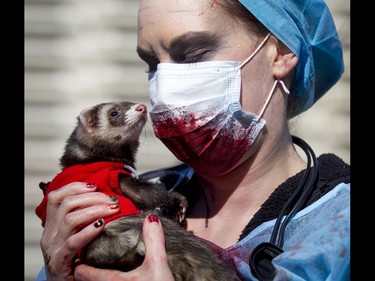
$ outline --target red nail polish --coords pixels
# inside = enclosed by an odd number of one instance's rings
[[[118,209],[120,205],[118,204],[120,203],[113,203],[115,204],[110,204],[107,206],[111,209]]]
[[[148,221],[151,222],[157,222],[158,224],[159,220],[158,216],[155,215],[151,215],[148,217]]]
[[[86,187],[89,188],[95,188],[96,186],[96,184],[92,183],[86,183]]]

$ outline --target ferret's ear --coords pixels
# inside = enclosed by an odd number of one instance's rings
[[[83,110],[81,112],[78,118],[83,127],[88,133],[92,133],[94,131],[97,124],[97,117],[96,119],[97,113],[97,107],[93,106],[95,107],[90,107]]]

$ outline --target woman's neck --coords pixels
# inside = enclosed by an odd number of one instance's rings
[[[227,174],[223,176],[215,178],[201,178],[200,181],[202,188],[200,195],[196,203],[193,207],[192,212],[188,219],[188,230],[192,231],[196,234],[221,246],[226,247],[235,243],[244,228],[250,220],[275,189],[288,178],[294,175],[306,167],[303,159],[299,156],[292,143],[291,139],[276,144],[268,145],[265,143],[246,161]]]

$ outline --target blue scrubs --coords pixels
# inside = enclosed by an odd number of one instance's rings
[[[296,214],[289,222],[286,228],[283,249],[285,251],[274,259],[273,263],[277,271],[274,281],[283,280],[293,281],[310,280],[316,281],[321,280],[331,281],[350,280],[350,184],[341,183],[318,200]],[[253,249],[262,242],[269,242],[276,219],[264,223],[251,232],[243,239],[234,245],[224,251],[233,258],[242,279],[245,280],[257,280],[252,274],[249,265],[249,257]]]

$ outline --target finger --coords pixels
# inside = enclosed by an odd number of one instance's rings
[[[61,246],[56,244],[56,235],[63,221],[65,216],[70,210],[63,207],[67,205],[63,205],[61,208],[61,202],[63,202],[64,198],[70,197],[74,197],[75,194],[79,194],[86,193],[96,190],[96,187],[97,186],[80,182],[81,183],[72,183],[62,187],[58,190],[49,192],[47,196],[46,211],[46,221],[45,225],[43,229],[43,234],[41,240],[41,245],[44,252],[47,249],[55,249]]]
[[[164,233],[160,222],[158,216],[152,214],[144,219],[143,230],[143,235],[146,251],[146,257],[149,259],[166,259],[165,242]]]
[[[129,274],[114,270],[101,269],[95,268],[84,264],[80,264],[75,267],[74,276],[76,280],[77,281],[81,281],[110,280],[137,280],[134,276],[129,278],[127,277]]]
[[[108,196],[100,192],[89,192],[91,191],[95,191],[97,187],[87,187],[90,186],[83,183],[73,183],[65,186],[58,190],[50,192],[48,195],[46,215],[46,221],[45,228],[55,227],[55,228],[59,227],[65,218],[67,214],[73,210],[85,208],[91,206],[98,204],[106,204],[110,205],[117,202],[117,198],[113,196]],[[102,217],[100,215],[95,218]]]
[[[76,234],[71,236],[60,246],[56,246],[51,253],[45,253],[46,264],[46,268],[49,275],[54,276],[62,275],[66,274],[70,274],[74,258],[78,250],[82,248],[88,243],[95,237],[100,234],[104,227],[104,221],[105,220],[101,219],[96,222],[84,228]]]
[[[87,225],[99,218],[111,215],[119,211],[113,198],[99,192],[89,192],[96,189],[88,186],[84,183],[74,183],[62,187],[61,190],[50,192],[51,196],[48,199],[52,200],[47,202],[47,209],[48,207],[46,224],[43,230],[41,241],[42,250],[49,249],[54,252],[61,247],[69,237]],[[53,218],[51,213],[56,214]],[[67,196],[62,198],[61,200],[62,196]],[[57,202],[62,202],[61,204]]]
[[[80,182],[74,182],[52,191],[48,193],[47,197],[47,201],[46,212],[47,213],[46,220],[46,225],[48,228],[48,224],[54,224],[55,221],[60,222],[55,219],[56,213],[60,208],[61,203],[67,198],[71,196],[96,191],[96,185],[88,183]]]
[[[46,224],[43,231],[42,243],[47,244],[52,243],[58,243],[57,239],[64,241],[71,235],[75,233],[88,224],[99,218],[111,215],[119,211],[120,210],[116,207],[117,197],[111,197],[99,192],[94,192],[67,196],[62,199],[57,199],[66,192],[59,193],[57,190],[56,192],[51,192],[52,196],[47,199],[51,199],[52,203],[48,201],[47,206],[47,217]],[[67,185],[61,189],[66,189],[66,187],[76,188],[80,185]],[[62,202],[59,204],[55,202]]]
[[[82,249],[84,247],[98,235],[101,233],[105,225],[105,219],[101,218],[96,220],[96,221],[85,227],[80,231],[73,235],[72,235],[67,239],[66,240],[62,249],[62,255],[69,255],[72,257],[76,254],[78,250]]]
[[[174,279],[173,275],[169,267],[165,246],[164,232],[157,216],[151,216],[144,219],[143,230],[143,236],[146,248],[146,255],[145,260],[142,265],[134,270],[127,272],[122,272],[115,270],[100,269],[82,264],[76,266],[74,273],[76,281],[112,280],[138,280],[145,281],[154,280],[173,281]]]
[[[153,214],[145,218],[143,226],[143,237],[146,251],[145,258],[143,265],[151,271],[153,272],[154,280],[174,280],[172,273],[169,266],[167,252],[166,254],[165,239],[164,233],[159,217]]]
[[[120,211],[119,205],[115,203],[111,203],[109,204],[105,204],[95,205],[82,209],[78,209],[67,214],[60,224],[54,242],[57,243],[60,241],[65,241],[69,237],[74,234],[80,232],[83,228],[92,223],[100,218],[104,218],[108,216],[112,215]]]

